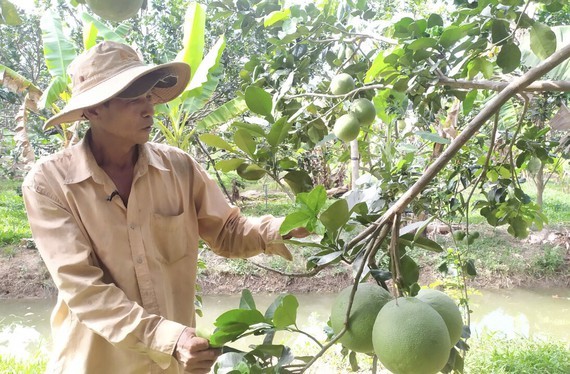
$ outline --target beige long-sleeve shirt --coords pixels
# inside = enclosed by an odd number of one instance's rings
[[[135,167],[134,177],[127,207],[118,196],[107,200],[115,190],[113,182],[97,164],[89,148],[85,141],[39,161],[23,182],[23,194],[33,235],[40,253],[58,289],[58,299],[51,318],[53,346],[48,372],[112,374],[117,373],[181,373],[182,369],[172,355],[177,340],[185,326],[195,326],[194,302],[198,243],[201,237],[217,254],[228,257],[248,257],[260,253],[277,254],[290,259],[290,253],[281,242],[278,229],[282,220],[267,216],[256,219],[247,219],[241,216],[238,209],[227,204],[219,188],[190,156],[176,148],[150,143],[139,146],[139,158]]]

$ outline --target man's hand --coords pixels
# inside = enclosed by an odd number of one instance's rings
[[[288,233],[282,236],[283,239],[287,240],[293,238],[302,238],[306,237],[311,234],[307,229],[303,227],[299,227],[292,230]]]
[[[180,336],[177,342],[174,353],[174,357],[184,366],[185,372],[195,374],[204,374],[209,373],[217,357],[221,354],[221,350],[210,348],[208,340],[197,336],[194,328],[186,328]]]

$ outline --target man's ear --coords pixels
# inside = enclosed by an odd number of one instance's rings
[[[83,116],[89,120],[91,120],[95,118],[99,115],[99,106],[94,106],[96,107],[92,107],[84,109],[83,114]]]

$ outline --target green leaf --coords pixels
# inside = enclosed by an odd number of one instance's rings
[[[510,35],[510,27],[508,21],[496,19],[492,21],[491,31],[492,39],[493,44],[502,45],[507,42]]]
[[[234,135],[234,142],[240,149],[253,158],[256,150],[257,144],[253,136],[247,131],[242,129],[238,129]]]
[[[355,351],[351,351],[349,355],[349,361],[351,368],[352,371],[355,372],[359,371],[360,369]]]
[[[281,300],[279,306],[275,309],[273,317],[273,323],[276,328],[284,328],[288,326],[296,324],[297,311],[299,304],[295,296],[291,295],[285,295]]]
[[[265,137],[266,135],[265,131],[260,125],[252,123],[239,122],[235,122],[231,125],[238,129],[242,129],[246,131],[251,134],[251,136],[257,137],[257,136],[261,137]]]
[[[252,310],[248,309],[232,309],[221,314],[214,322],[214,326],[221,327],[227,325],[232,325],[238,323],[246,324],[249,326],[254,325],[260,323],[265,323],[267,322],[264,316],[256,309]]]
[[[415,261],[407,255],[403,255],[400,260],[400,270],[401,276],[403,281],[406,286],[411,286],[419,280],[419,267]]]
[[[476,276],[477,274],[477,273],[474,262],[472,259],[470,259],[466,261],[464,265],[464,272],[470,276]]]
[[[432,48],[437,45],[437,41],[435,39],[427,37],[424,37],[417,39],[410,43],[408,46],[409,49],[415,51],[420,50],[424,50],[428,48]]]
[[[218,135],[205,133],[200,135],[199,138],[202,142],[209,146],[229,151],[233,151],[233,147]]]
[[[23,23],[17,11],[17,9],[10,1],[4,0],[0,0],[0,24],[5,24],[9,26],[17,26]]]
[[[205,41],[205,32],[206,6],[191,1],[186,11],[184,25],[184,33],[182,41],[183,48],[179,53],[176,60],[185,62],[190,65],[192,75],[194,76],[203,58]]]
[[[521,52],[518,46],[512,43],[508,43],[503,45],[497,57],[497,64],[502,70],[505,74],[509,73],[513,71],[519,67],[521,59]]]
[[[302,227],[306,227],[309,222],[313,219],[317,219],[307,211],[296,211],[287,215],[281,225],[279,230],[281,235],[284,235],[288,233],[292,230],[296,228]]]
[[[67,77],[55,76],[51,80],[49,85],[43,92],[38,103],[38,108],[48,108],[62,98],[61,96],[67,95],[69,91],[68,82]]]
[[[92,22],[84,21],[83,24],[83,45],[85,50],[87,50],[96,45],[97,42],[98,30],[94,23]]]
[[[264,27],[268,27],[280,21],[282,21],[290,18],[291,14],[291,12],[290,8],[287,8],[282,10],[274,11],[267,15],[264,20]]]
[[[196,129],[208,129],[214,126],[225,123],[232,119],[237,117],[242,114],[247,110],[247,106],[243,97],[238,97],[233,99],[220,106],[199,121],[196,125]]]
[[[288,184],[292,191],[296,194],[308,191],[312,189],[313,183],[312,179],[308,173],[302,170],[297,170],[287,173],[282,179]]]
[[[427,27],[430,28],[437,26],[443,26],[443,21],[442,17],[439,14],[433,13],[429,15]]]
[[[222,347],[225,343],[236,340],[242,334],[247,331],[250,325],[246,323],[242,323],[236,322],[237,323],[226,324],[218,328],[213,332],[209,338],[209,343],[211,347]]]
[[[448,144],[451,142],[450,139],[444,138],[434,133],[429,132],[425,131],[419,131],[415,133],[415,134],[428,141],[441,144]]]
[[[236,158],[231,158],[233,159],[221,160],[217,162],[216,161],[215,167],[216,169],[221,171],[225,173],[235,170],[246,161],[244,159]]]
[[[241,309],[252,310],[257,310],[256,305],[252,294],[250,290],[246,289],[245,288],[242,292],[240,300],[240,304],[239,308]]]
[[[217,41],[199,65],[196,71],[192,71],[192,78],[188,86],[181,96],[184,108],[187,112],[192,113],[202,108],[212,96],[216,88],[221,77],[222,67],[220,61],[226,45],[225,37],[222,35]]]
[[[523,239],[528,237],[529,231],[530,222],[528,222],[523,218],[519,216],[514,217],[508,220],[509,226],[507,231],[516,238]]]
[[[418,237],[414,239],[414,234],[411,233],[400,236],[399,243],[411,247],[417,247],[425,249],[430,251],[439,253],[443,251],[443,248],[436,242],[432,240],[422,236],[418,236]]]
[[[478,91],[476,90],[471,90],[466,96],[462,103],[463,114],[466,115],[472,110],[474,104],[477,97]]]
[[[67,68],[76,56],[74,44],[65,34],[63,31],[62,21],[57,14],[50,11],[46,11],[40,21],[40,26],[42,30],[42,36],[45,62],[49,72],[54,77],[67,77]]]
[[[327,199],[327,195],[324,186],[318,184],[314,189],[307,193],[299,193],[296,198],[297,203],[298,203],[305,207],[312,213],[316,216],[320,211],[325,204]]]
[[[348,222],[350,215],[347,201],[344,199],[340,199],[331,205],[321,214],[319,218],[325,227],[329,232],[336,232]]]
[[[271,116],[272,108],[272,99],[271,95],[261,88],[256,86],[249,86],[245,92],[245,100],[248,107],[251,111],[257,114],[264,116]]]
[[[452,25],[444,29],[439,39],[439,43],[443,48],[449,48],[458,41],[467,35],[467,33],[462,27]]]
[[[329,252],[324,255],[318,255],[312,256],[307,260],[312,263],[316,266],[323,266],[328,265],[333,263],[337,263],[340,261],[343,254],[343,251],[332,251],[334,252]]]
[[[546,25],[539,22],[535,22],[532,27],[530,31],[530,46],[535,55],[541,59],[545,59],[551,55],[556,51],[557,43],[556,36],[552,29]]]
[[[121,43],[125,43],[128,44],[124,38],[118,33],[108,27],[103,23],[95,18],[91,14],[84,12],[81,14],[84,26],[90,24],[90,23],[94,25],[97,30],[99,35],[100,35],[106,40],[113,41]]]
[[[273,124],[267,136],[268,143],[274,148],[275,148],[280,144],[288,137],[290,129],[291,129],[291,125],[286,117],[282,117]]]

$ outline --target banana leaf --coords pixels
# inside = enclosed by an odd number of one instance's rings
[[[10,26],[14,26],[21,25],[22,21],[19,15],[15,6],[10,1],[4,0],[0,0],[0,24],[5,24]]]
[[[192,75],[194,76],[202,60],[204,52],[205,36],[205,23],[206,17],[205,10],[205,6],[192,1],[189,5],[186,12],[184,25],[183,48],[179,53],[176,60],[185,62],[190,65]]]

